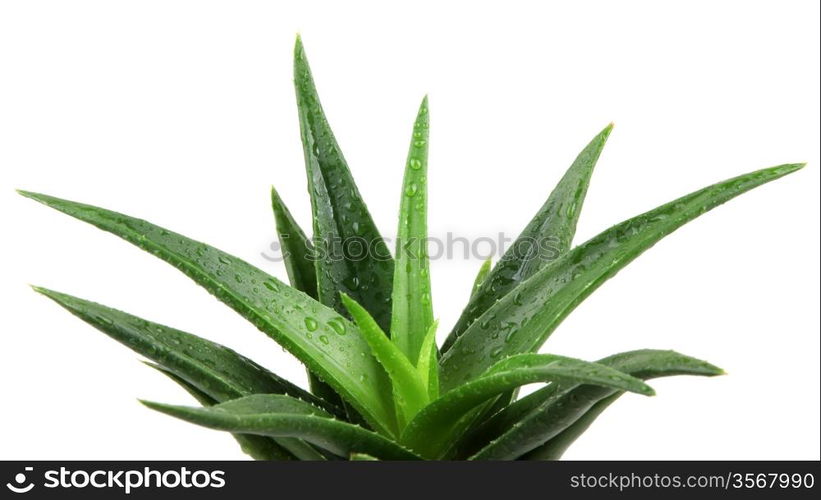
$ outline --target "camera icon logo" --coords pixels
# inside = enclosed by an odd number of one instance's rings
[[[21,472],[16,474],[14,478],[15,484],[11,483],[7,483],[6,485],[8,489],[15,493],[26,493],[30,491],[35,487],[34,483],[30,483],[26,484],[27,478],[25,473]],[[29,472],[33,471],[33,467],[25,467],[25,472]]]

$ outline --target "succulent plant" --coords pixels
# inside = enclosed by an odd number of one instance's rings
[[[143,220],[104,209],[31,192],[19,193],[120,237],[171,264],[260,329],[305,364],[311,390],[302,389],[225,346],[79,298],[43,288],[34,288],[84,321],[148,359],[148,363],[188,391],[202,406],[177,406],[144,401],[147,407],[196,424],[232,433],[245,452],[255,459],[297,460],[370,459],[557,459],[600,413],[624,393],[654,394],[646,379],[682,374],[712,376],[723,372],[712,364],[668,350],[636,350],[589,362],[538,351],[561,321],[600,285],[665,236],[705,212],[749,190],[802,168],[803,164],[786,164],[749,173],[704,188],[616,225],[576,247],[571,245],[590,177],[612,127],[606,127],[584,148],[523,232],[495,266],[485,261],[474,283],[470,300],[442,346],[437,347],[427,253],[427,169],[429,118],[427,97],[416,115],[402,188],[396,249],[393,258],[370,215],[323,112],[300,39],[296,39],[294,77],[313,218],[313,236],[309,238],[297,224],[277,192],[272,190],[272,204],[290,286],[234,256]],[[368,243],[368,251],[354,258],[342,243],[354,238]],[[519,399],[519,386],[543,383],[541,388]]]

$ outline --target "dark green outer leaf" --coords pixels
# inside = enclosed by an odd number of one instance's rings
[[[444,392],[477,377],[499,357],[538,350],[559,323],[586,297],[635,258],[662,238],[701,214],[751,189],[800,169],[804,164],[789,164],[757,171],[725,181],[687,195],[672,202],[616,225],[565,254],[524,282],[489,309],[468,328],[441,360],[441,382]]]
[[[155,323],[88,301],[35,286],[35,290],[53,300],[73,314],[134,351],[160,364],[158,369],[191,387],[183,386],[194,396],[205,401],[220,402],[257,393],[287,394],[339,414],[340,410],[308,393],[227,347],[181,331]],[[292,438],[278,439],[276,443],[265,443],[266,438],[252,436],[236,437],[244,452],[255,458],[281,455],[289,452],[301,460],[322,457],[309,445]]]
[[[600,386],[560,383],[550,385],[516,402],[490,419],[481,427],[469,435],[465,442],[480,447],[487,443],[479,452],[472,455],[470,445],[460,447],[459,456],[471,456],[471,459],[500,460],[514,459],[541,445],[567,428],[584,416],[598,402],[620,391]],[[665,376],[686,375],[714,376],[724,373],[721,369],[703,361],[671,351],[641,350],[622,353],[599,360],[600,364],[641,379],[647,379]]]
[[[244,451],[256,459],[267,459],[258,457],[246,450],[247,446],[256,452],[260,449],[265,450],[265,446],[275,445],[285,449],[284,451],[299,460],[304,461],[323,461],[328,459],[310,444],[298,438],[290,437],[279,437],[275,438],[252,434],[232,433],[233,437],[237,440]],[[209,404],[210,398],[171,373],[158,366],[152,366],[169,376],[186,390],[205,407],[215,406],[220,403],[212,400]],[[227,406],[234,405],[236,409],[241,411],[242,398],[222,403]],[[256,399],[249,395],[248,399]],[[238,401],[240,405],[233,404]],[[326,452],[330,456],[334,456]]]
[[[294,56],[294,75],[300,126],[313,213],[313,238],[319,257],[316,261],[319,300],[343,315],[345,311],[340,301],[340,291],[348,294],[369,311],[383,330],[388,331],[390,326],[393,260],[387,247],[376,227],[351,175],[350,171],[327,121],[319,99],[301,41],[297,39]],[[363,243],[369,251],[360,254],[361,245],[353,242]]]
[[[36,291],[51,299],[71,313],[110,337],[158,364],[176,375],[217,401],[224,401],[256,393],[286,394],[322,407],[331,412],[339,412],[339,410],[227,347],[179,330],[142,319],[132,315],[90,301],[35,286]]]
[[[645,380],[659,377],[675,375],[688,375],[715,376],[724,374],[723,370],[703,361],[681,355],[672,351],[661,351],[644,350],[618,354],[602,360],[606,364],[615,367],[621,371],[631,372],[636,376]],[[617,391],[609,396],[601,399],[571,425],[541,446],[531,451],[521,458],[529,460],[557,460],[576,439],[588,429],[598,416],[624,393]]]
[[[305,293],[311,297],[317,300],[317,280],[313,260],[314,250],[310,240],[295,221],[289,210],[280,197],[276,190],[272,187],[271,192],[272,206],[275,217],[277,231],[284,262],[291,286]]]
[[[256,395],[211,407],[197,408],[167,405],[150,402],[143,402],[150,408],[205,427],[224,431],[283,437],[299,438],[341,456],[349,456],[353,453],[364,453],[380,459],[397,460],[410,460],[418,458],[385,437],[357,426],[331,418],[316,408],[286,396]]]
[[[134,351],[160,364],[152,365],[173,379],[201,402],[208,405],[256,393],[287,394],[326,408],[337,413],[340,411],[226,347],[190,334],[136,317],[98,304],[42,288],[34,289],[53,300],[73,314]],[[285,459],[292,454],[300,459],[315,459],[318,454],[311,446],[289,437],[272,443],[267,437],[235,435],[244,452],[257,459]]]
[[[640,380],[608,367],[562,356],[539,354],[523,354],[510,357],[497,363],[481,377],[449,392],[423,409],[409,424],[402,435],[401,441],[421,456],[428,458],[440,458],[455,442],[471,421],[462,418],[482,403],[502,393],[523,385],[539,382],[559,381],[569,383],[589,383],[649,395],[654,391]]]
[[[273,210],[275,217],[277,231],[284,262],[291,286],[305,293],[314,299],[318,299],[316,275],[314,261],[314,250],[311,242],[299,226],[275,189],[272,187],[271,194]],[[307,370],[311,392],[336,406],[344,407],[344,403],[340,396],[329,386],[320,380],[318,376]]]
[[[429,118],[427,96],[420,105],[415,122],[404,175],[399,215],[399,221],[393,284],[390,334],[393,342],[414,366],[418,364],[422,343],[433,322],[433,315],[427,246],[427,177]],[[431,351],[420,354],[427,357],[433,355]]]
[[[296,457],[284,447],[279,445],[275,439],[263,436],[248,434],[241,434],[233,434],[233,436],[240,446],[242,451],[256,460],[294,460]],[[172,372],[160,365],[146,362],[145,364],[150,367],[155,369],[169,378],[180,386],[200,403],[204,406],[212,406],[220,402],[212,398]]]
[[[590,426],[598,417],[602,413],[624,393],[618,392],[598,401],[587,411],[572,424],[557,435],[541,446],[523,455],[520,459],[527,460],[558,460],[564,453]]]
[[[491,270],[492,265],[492,261],[489,257],[488,259],[484,261],[479,270],[475,278],[471,291],[471,298],[476,294],[486,279]]]
[[[522,282],[567,251],[571,245],[593,170],[612,129],[611,123],[597,135],[581,152],[551,193],[544,204],[485,279],[479,289],[472,295],[468,304],[442,347],[442,353],[447,352],[462,333],[486,310]]]
[[[337,313],[245,262],[217,249],[141,220],[103,209],[39,194],[21,192],[21,194],[112,233],[170,263],[258,327],[318,374],[360,412],[374,428],[387,433],[395,432],[393,409],[385,403],[390,400],[391,386],[385,372],[371,355],[368,346],[352,323]]]

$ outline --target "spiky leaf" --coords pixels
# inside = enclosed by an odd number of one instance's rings
[[[556,381],[594,384],[649,395],[653,395],[653,390],[640,380],[605,366],[556,355],[538,354],[522,354],[502,360],[489,369],[486,374],[445,394],[421,411],[410,423],[403,433],[401,441],[425,458],[440,458],[462,433],[469,422],[464,418],[466,414],[482,403],[500,394],[520,386],[532,383]]]
[[[272,206],[275,218],[277,233],[283,259],[291,286],[315,299],[317,298],[317,281],[314,263],[315,254],[310,240],[299,226],[273,186],[271,192]]]
[[[440,360],[442,388],[447,391],[478,376],[500,356],[536,351],[560,322],[585,298],[644,251],[661,239],[686,223],[713,208],[751,189],[800,169],[804,164],[787,164],[746,174],[705,188],[614,226],[565,254],[518,286],[473,322]]]
[[[612,123],[599,133],[581,152],[556,186],[540,209],[485,279],[482,286],[472,295],[468,304],[442,347],[442,353],[447,352],[462,333],[486,310],[522,282],[567,251],[571,245],[593,170],[612,129]]]
[[[244,452],[256,460],[293,460],[298,458],[284,447],[278,444],[276,439],[267,437],[248,434],[233,434],[234,439],[236,440]],[[220,403],[194,386],[171,371],[160,365],[148,362],[145,362],[145,364],[161,373],[177,384],[187,392],[203,406],[211,406]]]
[[[481,286],[487,278],[487,277],[491,270],[492,266],[492,260],[493,259],[489,258],[484,261],[479,270],[473,284],[470,297],[473,298],[478,292]]]
[[[589,412],[596,403],[620,391],[605,387],[567,382],[548,386],[516,402],[487,421],[482,427],[470,434],[469,441],[477,445],[489,442],[475,454],[471,458],[488,460],[515,459],[558,435]],[[641,379],[678,375],[716,376],[724,372],[720,369],[708,363],[673,351],[641,350],[622,353],[602,359],[596,363]]]
[[[297,38],[294,54],[294,78],[300,127],[313,214],[313,237],[319,256],[316,261],[319,301],[341,313],[345,312],[340,300],[340,292],[346,293],[364,306],[376,319],[382,330],[388,330],[390,325],[393,260],[358,190],[345,159],[329,125],[319,99],[301,40]]]
[[[269,371],[251,360],[222,345],[176,329],[156,323],[89,301],[41,287],[33,287],[36,291],[51,299],[71,313],[105,334],[170,371],[217,401],[224,401],[256,393],[286,394],[322,407],[327,411],[338,413],[339,409],[331,406],[295,385]]]
[[[427,388],[429,400],[434,400],[439,397],[438,364],[438,350],[436,346],[436,333],[439,321],[435,320],[430,326],[420,349],[421,355],[416,368],[423,385]],[[428,352],[428,356],[423,354]]]
[[[317,281],[314,262],[316,257],[310,240],[295,220],[276,190],[272,186],[271,193],[272,206],[275,218],[278,237],[284,262],[291,286],[305,293],[314,299],[318,299],[317,288]],[[315,374],[307,369],[311,392],[323,399],[337,406],[344,407],[344,403],[338,394]]]
[[[145,221],[100,208],[35,193],[20,192],[25,196],[110,232],[170,263],[262,330],[295,356],[314,372],[318,374],[360,412],[374,428],[390,434],[396,429],[392,409],[386,402],[390,400],[390,383],[381,367],[369,353],[370,349],[353,324],[341,315],[238,258]]]
[[[370,346],[374,356],[382,365],[392,381],[394,390],[394,399],[397,407],[399,426],[400,428],[422,408],[427,402],[427,386],[424,385],[415,368],[400,349],[395,345],[379,327],[373,317],[359,304],[343,293],[342,298],[343,303],[350,313],[363,336]]]
[[[401,197],[392,300],[393,305],[390,330],[391,338],[414,366],[418,362],[423,341],[433,321],[433,316],[427,247],[427,174],[429,122],[428,104],[426,96],[420,105],[415,122],[404,175]],[[432,356],[429,351],[421,354],[427,357]]]
[[[547,442],[523,455],[519,458],[523,460],[558,460],[564,453],[590,426],[603,412],[624,393],[617,392],[598,401],[574,422]]]
[[[201,408],[168,405],[151,402],[143,402],[149,407],[166,414],[209,428],[236,433],[256,434],[277,437],[290,437],[299,438],[341,456],[348,456],[353,453],[364,453],[380,459],[413,460],[416,456],[385,437],[357,426],[332,418],[317,408],[287,396],[267,395],[255,395],[214,406]]]

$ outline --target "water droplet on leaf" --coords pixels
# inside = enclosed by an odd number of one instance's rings
[[[305,325],[309,332],[310,331],[314,331],[318,328],[318,324],[316,320],[314,318],[308,317],[304,320]]]
[[[346,335],[346,327],[342,319],[336,318],[329,321],[328,324],[338,335]]]

